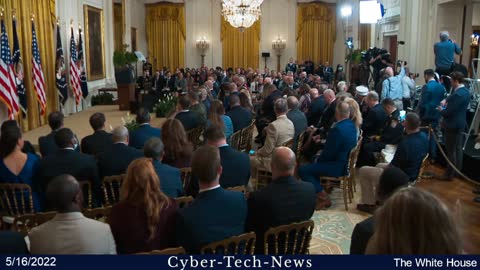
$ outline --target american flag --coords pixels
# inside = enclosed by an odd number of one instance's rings
[[[40,105],[41,109],[41,115],[44,115],[46,111],[46,101],[45,82],[43,73],[41,65],[41,61],[40,56],[35,30],[35,26],[32,20],[32,52],[33,56],[32,60],[33,72],[33,80],[34,86],[36,93],[37,99]]]
[[[77,105],[79,104],[82,96],[82,94],[80,82],[80,73],[76,64],[77,60],[76,45],[75,43],[73,27],[71,29],[70,56],[71,54],[70,63],[70,80],[72,89],[75,96],[75,100]]]
[[[27,101],[26,90],[24,84],[24,72],[22,64],[22,60],[20,50],[18,37],[16,27],[16,20],[17,19],[13,18],[13,51],[12,60],[13,64],[16,68],[16,72],[14,68],[17,81],[16,82],[17,89],[19,101],[20,106],[23,112],[23,117],[26,117],[27,111]]]
[[[15,76],[13,70],[11,55],[8,38],[3,18],[1,21],[1,32],[2,30],[1,39],[0,74],[0,98],[6,103],[9,110],[9,117],[14,120],[14,116],[18,113],[19,109],[18,98],[16,86],[15,81]]]

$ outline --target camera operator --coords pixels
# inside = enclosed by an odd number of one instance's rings
[[[437,42],[434,46],[435,60],[436,72],[440,75],[449,75],[451,71],[454,64],[454,54],[461,55],[462,51],[458,44],[453,40],[449,38],[449,31],[444,31],[440,33],[440,42]]]
[[[389,63],[389,59],[390,55],[387,51],[383,49],[374,48],[367,51],[367,55],[370,55],[371,57],[368,63],[368,64],[373,66],[373,74],[375,85],[375,86],[379,83],[381,82],[381,71],[389,66],[393,66]]]
[[[405,76],[405,70],[404,66],[405,62],[399,60],[400,68],[401,66],[400,74],[394,76],[393,68],[389,66],[385,70],[385,74],[386,78],[383,82],[382,87],[381,100],[386,98],[390,98],[394,101],[395,105],[399,111],[403,110],[403,90],[402,81]]]

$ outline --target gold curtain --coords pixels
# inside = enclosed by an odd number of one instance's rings
[[[232,27],[222,16],[221,21],[222,22],[221,29],[221,38],[223,53],[223,67],[228,68],[228,67],[237,68],[237,67],[244,68],[258,68],[259,64],[259,49],[261,25],[260,20],[257,20],[253,25],[242,32],[237,28]]]
[[[120,4],[114,3],[113,7],[114,7],[113,13],[114,21],[113,20],[114,26],[114,49],[117,50],[122,50],[123,48],[123,21],[122,4]]]
[[[168,67],[170,70],[174,70],[178,67],[184,67],[185,47],[185,25],[184,4],[164,3],[160,3],[156,4],[146,5],[146,33],[148,48],[148,56],[155,66],[154,69],[158,69],[164,66]]]
[[[297,59],[300,63],[306,60],[312,60],[315,64],[324,62],[326,61],[333,62],[333,58],[334,44],[336,36],[336,5],[317,2],[313,3],[299,3],[297,8],[298,12],[297,21],[297,35],[296,39],[297,43]]]
[[[27,94],[28,108],[28,115],[24,121],[20,115],[18,118],[23,130],[31,130],[45,123],[47,114],[58,109],[58,96],[55,84],[55,23],[56,19],[55,12],[55,0],[0,0],[0,6],[5,7],[5,21],[11,49],[13,47],[12,22],[13,10],[16,10],[17,26],[17,31],[23,64],[24,74],[24,82]],[[46,116],[41,116],[39,106],[33,85],[32,74],[32,41],[31,14],[35,14],[35,27],[40,54],[41,62],[45,80],[45,88],[47,100]]]
[[[371,36],[371,24],[359,24],[359,35],[360,49],[362,50],[366,50],[370,48]]]

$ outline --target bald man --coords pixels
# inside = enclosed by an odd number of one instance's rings
[[[281,225],[304,221],[310,219],[314,212],[316,200],[315,195],[315,189],[312,184],[298,180],[293,177],[296,164],[296,159],[295,155],[291,149],[286,147],[279,147],[274,150],[271,163],[273,181],[261,190],[251,193],[248,200],[248,208],[247,231],[255,231],[258,239],[262,239],[265,232],[268,228]],[[257,241],[256,252],[264,252],[263,241]]]
[[[401,70],[399,74],[395,76],[392,67],[387,67],[385,70],[385,74],[386,78],[383,82],[381,97],[381,101],[386,98],[391,98],[394,102],[398,110],[403,110],[403,90],[402,81],[405,75],[404,61],[401,64]]]
[[[116,249],[114,240],[109,225],[95,220],[84,217],[81,211],[83,196],[78,182],[73,176],[64,174],[56,177],[49,183],[46,195],[49,202],[54,208],[58,212],[53,219],[39,226],[32,229],[28,236],[30,241],[30,252],[33,254],[116,254]]]
[[[326,108],[322,114],[320,122],[319,121],[318,127],[323,129],[326,133],[329,130],[335,121],[336,101],[336,97],[335,92],[331,89],[326,89],[323,94],[325,101],[327,105]]]

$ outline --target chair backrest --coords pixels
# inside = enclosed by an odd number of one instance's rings
[[[297,160],[297,161],[301,160],[301,156],[303,145],[304,147],[304,142],[306,134],[306,133],[304,130],[298,137],[297,145],[297,149],[295,149],[296,153],[295,152]]]
[[[43,212],[45,213],[41,213],[27,214],[15,217],[14,221],[13,222],[13,230],[17,232],[19,232],[26,236],[31,230],[31,229],[44,223],[50,220],[55,216],[57,212]]]
[[[168,248],[160,250],[155,250],[148,252],[136,253],[136,255],[183,255],[187,253],[183,247],[176,247],[174,248]]]
[[[204,127],[200,127],[189,130],[187,133],[187,137],[189,141],[193,144],[194,148],[195,149],[202,145],[203,144],[202,135],[204,131]]]
[[[32,213],[34,213],[32,193],[31,187],[29,185],[20,183],[2,183],[0,186],[0,206],[2,211],[6,212],[7,215],[13,216],[17,216]]]
[[[293,137],[292,139],[289,140],[283,143],[282,144],[281,146],[290,148],[291,149],[292,149],[294,141]]]
[[[123,175],[108,176],[104,177],[102,186],[103,188],[104,198],[105,202],[104,200],[105,205],[112,205],[119,201],[120,197],[120,188],[123,181],[126,175],[122,174]]]
[[[93,204],[92,201],[92,190],[91,185],[89,181],[78,181],[79,184],[83,194],[84,200],[84,207],[91,209]]]
[[[181,197],[175,198],[175,200],[179,208],[184,208],[184,207],[189,205],[195,199],[191,196],[185,196]]]
[[[230,146],[235,149],[239,151],[243,150],[240,147],[241,143],[242,133],[243,130],[240,130],[236,132],[230,137]]]
[[[355,147],[352,149],[349,155],[349,158],[348,171],[350,175],[352,173],[350,172],[356,168],[356,164],[358,160],[359,155],[361,148],[361,144],[363,139],[362,136],[360,136]]]
[[[314,227],[314,222],[310,220],[302,222],[279,226],[268,229],[265,233],[264,238],[264,251],[266,255],[270,255],[289,254],[293,255],[302,254],[309,254],[309,247]]]
[[[245,128],[241,130],[241,137],[240,142],[238,148],[239,151],[243,151],[247,152],[251,150],[252,146],[253,134],[255,126],[255,118],[250,125]]]
[[[243,185],[239,185],[241,186],[237,186],[226,188],[228,190],[240,192],[244,194],[246,194],[246,190],[247,191],[245,186]]]
[[[180,168],[181,178],[183,185],[184,190],[189,186],[192,174],[191,167]]]
[[[241,235],[235,236],[219,241],[209,244],[201,248],[200,253],[203,254],[214,254],[245,255],[253,255],[255,250],[255,246],[256,236],[254,232],[248,232],[250,233],[245,233]]]
[[[111,212],[112,206],[108,206],[100,208],[88,209],[83,211],[83,215],[88,218],[107,223],[107,220]]]

